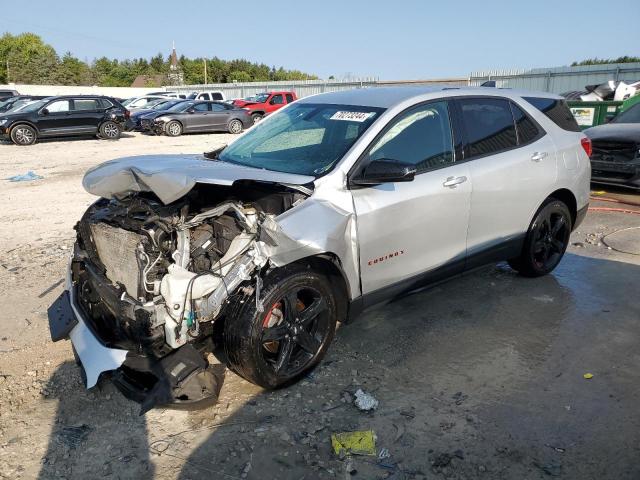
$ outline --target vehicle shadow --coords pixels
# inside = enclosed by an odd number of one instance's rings
[[[162,446],[166,462],[185,461],[179,476],[183,480],[198,478],[339,478],[357,474],[357,478],[429,478],[436,474],[454,478],[546,478],[550,475],[566,478],[638,478],[637,451],[627,446],[640,443],[640,424],[634,399],[638,377],[633,359],[637,357],[639,306],[626,301],[636,296],[640,265],[568,254],[553,275],[535,279],[521,278],[504,264],[488,267],[373,309],[352,324],[341,327],[326,359],[314,372],[291,387],[272,392],[262,391],[229,373],[217,407],[189,414],[193,425],[200,425],[167,440]],[[376,435],[376,456],[356,456],[341,460],[331,451],[331,433],[372,429]],[[375,412],[360,412],[353,404],[354,393],[360,388],[373,394],[381,403]],[[593,372],[597,381],[584,380],[583,373]],[[199,445],[188,457],[189,445]]]
[[[110,382],[102,382],[90,391],[85,390],[80,375],[79,367],[72,360],[62,364],[52,375],[45,388],[49,399],[58,400],[56,414],[46,452],[37,479],[46,480],[63,478],[70,479],[115,478],[126,479],[154,479],[154,468],[149,458],[149,452],[146,419],[138,415],[140,406],[123,398]]]

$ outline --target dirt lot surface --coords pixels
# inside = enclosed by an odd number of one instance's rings
[[[108,381],[92,391],[84,391],[69,342],[50,342],[46,309],[62,290],[62,281],[74,234],[72,227],[93,198],[82,189],[81,178],[87,168],[115,157],[151,153],[199,153],[228,141],[229,134],[186,136],[176,139],[133,135],[116,142],[85,140],[43,142],[27,148],[0,143],[0,291],[4,313],[0,322],[0,478],[237,479],[389,478],[394,479],[533,479],[554,477],[572,479],[640,479],[639,348],[640,237],[637,228],[602,237],[620,229],[640,226],[640,215],[594,210],[574,235],[567,255],[553,275],[538,279],[522,279],[505,265],[491,266],[365,313],[356,323],[341,327],[325,361],[302,382],[277,392],[265,392],[228,372],[218,405],[196,412],[157,409],[138,417],[139,405],[124,399]],[[376,435],[377,455],[338,459],[331,449],[331,433],[372,429]],[[373,394],[379,402],[377,410],[364,414],[352,404],[358,388]],[[32,170],[44,179],[12,184],[4,178]],[[596,208],[621,208],[617,203],[599,201],[592,204]],[[626,195],[625,199],[640,202],[640,196]]]

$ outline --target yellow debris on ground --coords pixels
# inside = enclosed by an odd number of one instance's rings
[[[594,375],[591,373],[585,373],[583,376],[584,379],[589,379],[593,378]]]
[[[337,433],[331,435],[331,441],[334,452],[339,456],[351,454],[358,455],[376,455],[376,445],[375,447],[376,436],[373,430],[366,430],[364,431],[360,431]]]

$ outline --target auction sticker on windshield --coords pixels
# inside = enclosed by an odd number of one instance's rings
[[[365,121],[375,114],[375,112],[363,112],[341,111],[337,111],[329,118],[332,120],[352,121],[359,122],[363,122]]]

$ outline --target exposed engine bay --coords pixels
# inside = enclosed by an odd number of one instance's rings
[[[177,365],[192,365],[193,369],[181,367],[191,381],[190,393],[185,393],[186,377],[180,377],[173,383],[160,386],[163,374],[149,378],[148,391],[131,397],[143,402],[143,411],[156,404],[177,399],[192,401],[205,394],[217,394],[214,383],[222,384],[219,375],[206,379],[207,365],[194,351],[211,350],[214,325],[231,303],[244,301],[261,287],[261,275],[269,266],[269,249],[274,247],[273,237],[276,216],[303,201],[308,195],[281,185],[254,182],[237,182],[232,186],[200,185],[178,200],[165,206],[153,193],[141,192],[118,199],[100,199],[90,207],[76,227],[77,239],[71,267],[72,282],[76,287],[77,302],[91,330],[110,348],[120,348],[129,352],[119,376],[139,375],[141,363],[148,364],[151,376],[165,358],[180,357],[179,363],[171,362],[171,371],[178,369]],[[128,369],[126,365],[136,363],[135,369]],[[140,378],[136,378],[131,384],[141,384]],[[148,395],[155,388],[155,394]]]

